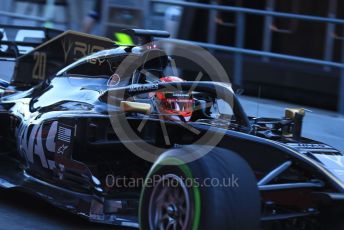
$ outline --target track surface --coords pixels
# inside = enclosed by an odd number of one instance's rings
[[[99,230],[130,230],[123,228],[115,228],[112,226],[102,225],[90,223],[83,219],[53,207],[50,205],[38,199],[21,192],[17,192],[0,190],[0,229],[3,230],[64,230]]]

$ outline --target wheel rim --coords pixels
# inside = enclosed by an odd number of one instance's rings
[[[190,219],[191,208],[190,201],[189,193],[187,187],[184,182],[179,176],[172,174],[168,174],[161,177],[154,187],[150,198],[149,207],[149,221],[150,229],[159,230],[175,230],[179,229],[186,230]]]

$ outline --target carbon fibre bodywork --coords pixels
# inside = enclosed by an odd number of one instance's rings
[[[160,127],[161,119],[157,113],[147,116],[123,111],[120,105],[121,101],[131,100],[146,103],[152,101],[135,98],[140,94],[153,93],[157,91],[179,89],[196,91],[230,102],[234,115],[228,124],[224,125],[222,119],[210,118],[205,119],[201,113],[187,125],[198,130],[202,135],[209,132],[213,135],[223,135],[217,146],[234,151],[247,161],[256,175],[261,194],[263,207],[262,220],[268,228],[274,220],[292,221],[298,220],[300,225],[315,226],[314,216],[318,217],[332,209],[333,202],[344,200],[344,177],[343,154],[330,146],[316,141],[292,135],[296,121],[288,118],[278,119],[248,117],[231,89],[228,85],[214,82],[150,83],[134,82],[132,74],[122,75],[116,85],[109,85],[109,79],[114,72],[106,75],[96,72],[94,65],[102,65],[102,60],[110,59],[118,64],[130,54],[145,60],[147,52],[155,52],[141,47],[128,47],[124,46],[96,53],[76,61],[64,69],[32,87],[21,89],[16,87],[1,98],[0,107],[0,186],[9,189],[20,189],[36,195],[57,206],[89,219],[91,221],[126,226],[139,227],[137,217],[141,187],[108,186],[107,176],[111,174],[116,178],[144,178],[153,164],[132,153],[125,144],[125,140],[136,143],[145,142],[166,149],[193,144],[199,137],[176,122],[164,121],[171,142],[167,144],[164,140],[164,134]],[[124,140],[119,138],[110,121],[113,112],[125,117],[131,127],[138,127],[144,118],[146,123],[136,139]],[[90,73],[90,75],[74,73],[82,70]],[[1,84],[5,91],[9,86]]]

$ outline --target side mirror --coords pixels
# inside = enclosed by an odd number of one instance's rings
[[[293,138],[297,140],[301,138],[302,134],[302,131],[303,119],[305,115],[306,110],[302,108],[296,109],[286,108],[285,111],[285,117],[289,119],[293,120],[294,124],[292,130]]]
[[[139,113],[148,114],[151,112],[151,104],[147,103],[134,102],[126,101],[121,101],[120,106],[122,111],[127,112],[135,112]]]
[[[286,108],[285,111],[285,117],[289,119],[294,119],[297,113],[298,114],[302,116],[305,116],[305,109],[303,108],[296,109],[292,108]]]

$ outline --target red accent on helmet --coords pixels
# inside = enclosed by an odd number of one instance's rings
[[[179,116],[182,116],[187,122],[191,117],[193,112],[194,106],[194,100],[192,96],[189,92],[181,91],[176,91],[172,92],[157,92],[156,95],[158,101],[158,105],[160,112],[164,113],[169,115],[164,117],[169,120],[176,120],[180,121]],[[161,82],[183,82],[184,80],[178,77],[170,76],[161,78],[160,79]]]
[[[163,82],[183,82],[184,80],[178,77],[172,76],[166,76],[168,77],[164,77],[160,78],[160,81]]]

